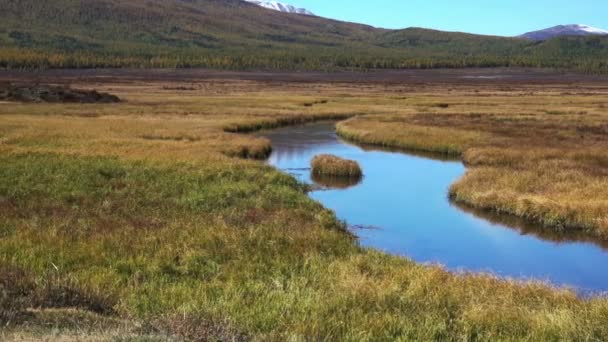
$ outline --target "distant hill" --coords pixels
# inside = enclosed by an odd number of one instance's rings
[[[271,11],[246,1],[226,0],[0,0],[0,68],[162,67],[202,67],[222,69],[328,70],[343,69],[470,67],[521,66],[567,68],[593,72],[607,72],[608,37],[564,37],[538,42],[526,39],[486,36],[421,29],[389,30],[313,16]]]
[[[542,41],[547,40],[558,37],[567,36],[583,36],[604,35],[608,35],[608,31],[602,29],[596,28],[586,25],[573,24],[571,25],[560,25],[545,29],[536,31],[529,32],[522,35],[520,37],[529,39],[537,41]]]

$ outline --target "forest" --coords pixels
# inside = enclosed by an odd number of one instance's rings
[[[576,70],[591,73],[604,73],[608,71],[608,37],[563,37],[543,42],[535,42],[523,39],[487,36],[413,28],[401,30],[389,30],[317,17],[288,14],[266,10],[239,0],[151,1],[141,2],[98,0],[49,0],[42,4],[33,0],[0,0],[3,10],[0,14],[0,69],[88,68],[186,68],[296,70],[337,70],[408,69],[486,67],[538,67]]]

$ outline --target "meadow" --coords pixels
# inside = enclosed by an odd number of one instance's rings
[[[608,340],[608,298],[581,298],[573,291],[535,282],[522,283],[481,274],[451,274],[439,266],[425,265],[360,247],[341,221],[306,195],[307,186],[261,162],[271,149],[268,140],[241,133],[263,128],[331,118],[348,119],[337,126],[345,137],[371,143],[461,156],[470,170],[450,191],[454,199],[478,207],[504,211],[544,222],[555,229],[581,229],[592,237],[605,237],[607,221],[605,136],[608,87],[598,84],[443,84],[409,84],[251,81],[218,79],[182,82],[168,80],[95,78],[86,80],[70,80],[75,88],[93,89],[118,95],[124,102],[111,104],[40,104],[0,103],[0,338],[5,340],[47,338],[70,340],[353,340]]]

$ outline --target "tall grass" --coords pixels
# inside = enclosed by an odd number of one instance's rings
[[[336,127],[337,133],[345,139],[357,142],[384,147],[395,147],[413,151],[433,152],[447,156],[461,156],[468,146],[475,141],[481,141],[484,137],[482,133],[476,132],[456,132],[452,129],[439,127],[408,125],[406,121],[398,119],[391,121],[377,121],[375,117],[362,117],[338,123]]]
[[[2,215],[3,234],[0,246],[0,259],[6,267],[24,269],[33,277],[44,280],[60,277],[65,280],[58,290],[39,290],[44,296],[26,295],[43,300],[27,302],[17,307],[52,308],[79,307],[97,312],[98,303],[109,303],[111,310],[99,311],[105,315],[114,311],[119,315],[144,322],[156,322],[164,334],[185,334],[199,326],[207,326],[210,331],[275,340],[303,337],[347,340],[412,338],[416,339],[469,338],[473,337],[550,339],[595,338],[607,336],[608,303],[603,299],[581,300],[571,292],[554,290],[541,284],[520,284],[481,275],[453,275],[437,267],[420,266],[410,261],[359,248],[332,215],[308,198],[299,184],[289,177],[265,167],[212,167],[154,164],[95,157],[83,158],[30,154],[2,157],[1,193],[18,212],[28,212],[30,216]],[[16,192],[12,184],[27,185]],[[9,289],[19,283],[9,282]],[[47,222],[42,229],[38,222]]]
[[[311,162],[311,172],[318,176],[333,176],[337,177],[360,178],[362,177],[363,173],[359,165],[356,161],[345,159],[332,155],[322,154],[314,157]]]
[[[474,115],[445,117],[430,105],[448,91],[444,88],[428,89],[408,101],[386,93],[402,94],[403,87],[302,84],[289,87],[236,82],[211,86],[203,81],[201,95],[166,90],[167,83],[118,83],[100,83],[128,101],[119,105],[75,105],[7,104],[0,106],[0,304],[0,339],[169,339],[340,340],[608,340],[608,301],[604,297],[580,298],[571,290],[553,288],[543,283],[522,283],[479,274],[453,274],[437,266],[420,265],[406,259],[362,248],[336,217],[306,195],[306,187],[287,175],[255,161],[227,156],[228,152],[266,143],[253,136],[228,133],[223,130],[233,122],[261,122],[284,116],[399,112],[359,118],[371,122],[390,116],[394,128],[433,121],[433,125],[444,128],[457,123],[440,120],[458,120],[458,132],[487,127],[494,148],[467,146],[464,157],[473,172],[489,170],[512,172],[508,183],[498,171],[478,187],[483,194],[510,189],[512,195],[533,186],[539,197],[566,192],[581,204],[557,196],[558,203],[573,203],[571,209],[598,219],[604,211],[580,211],[591,202],[601,209],[603,156],[593,149],[548,152],[540,147],[528,164],[521,161],[532,153],[508,148],[499,132],[529,136],[531,132],[511,128],[513,120],[529,122],[534,117],[511,115],[487,116],[504,125],[491,125]],[[594,110],[594,96],[552,96],[562,106],[574,106],[589,113],[589,118],[560,117],[560,128],[540,117],[549,127],[531,127],[534,132],[559,134],[561,139],[575,139],[565,127],[575,120],[588,138],[601,145],[601,109]],[[546,106],[547,98],[488,95],[473,98],[466,88],[440,102],[450,103],[449,110],[471,112],[497,100],[510,112]],[[562,177],[558,187],[549,189],[540,176],[528,185],[525,172],[539,172],[532,164],[540,159],[548,181],[555,174]],[[304,108],[300,103],[316,98],[320,86],[330,103]],[[572,180],[589,188],[571,192]],[[427,108],[429,117],[412,115],[420,108]],[[556,172],[556,165],[576,175]],[[520,183],[509,183],[518,176],[525,176]]]

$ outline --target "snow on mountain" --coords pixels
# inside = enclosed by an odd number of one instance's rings
[[[585,25],[574,24],[572,25],[561,25],[542,30],[529,32],[522,35],[520,37],[538,41],[548,40],[549,39],[560,36],[576,36],[599,35],[608,35],[608,31],[601,29]]]
[[[282,12],[309,15],[315,15],[306,9],[302,8],[298,8],[294,6],[287,4],[275,1],[253,0],[244,0],[257,5],[266,8]]]

